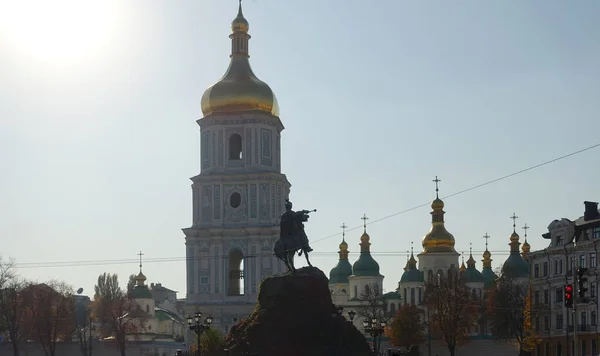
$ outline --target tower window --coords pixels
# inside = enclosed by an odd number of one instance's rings
[[[235,249],[237,250],[232,250],[229,254],[229,279],[228,296],[235,296],[244,295],[244,284],[243,261],[244,257],[242,251]]]
[[[241,135],[237,134],[232,134],[229,139],[229,159],[232,160],[241,160],[242,158],[242,139]]]
[[[234,209],[239,207],[241,203],[241,195],[237,192],[235,192],[230,195],[230,206]]]

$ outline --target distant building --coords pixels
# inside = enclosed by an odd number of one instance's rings
[[[150,291],[157,305],[161,304],[163,301],[167,300],[172,303],[176,303],[177,299],[177,292],[165,287],[160,283],[151,283],[150,287]]]
[[[573,334],[577,329],[579,354],[584,355],[597,355],[599,351],[598,304],[598,287],[600,271],[597,259],[600,246],[600,213],[598,203],[586,201],[584,215],[573,221],[566,218],[554,220],[548,225],[548,232],[542,235],[549,243],[545,249],[532,252],[524,252],[525,257],[531,266],[531,282],[532,302],[537,311],[532,323],[542,339],[535,351],[535,356],[560,356],[573,355]],[[579,267],[588,268],[586,300],[577,300],[576,323],[572,312],[564,306],[564,285],[573,283],[573,275]],[[578,289],[575,283],[574,288],[576,294]]]

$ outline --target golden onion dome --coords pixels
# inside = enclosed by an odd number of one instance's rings
[[[340,244],[339,247],[340,251],[345,252],[348,250],[348,245],[345,241],[344,239]]]
[[[486,249],[483,254],[483,258],[486,259],[486,260],[491,258],[491,252]]]
[[[365,242],[366,243],[370,241],[370,237],[368,233],[366,233],[366,230],[361,236],[360,238],[361,242]]]
[[[518,242],[520,237],[519,236],[516,232],[517,231],[513,231],[513,232],[510,237],[510,241],[513,242]]]
[[[455,252],[454,246],[455,244],[455,240],[452,234],[446,230],[445,226],[443,225],[432,225],[431,229],[425,236],[422,241],[422,245],[424,249],[424,252]]]
[[[438,197],[432,202],[431,207],[433,210],[442,209],[444,208],[444,202]]]
[[[460,272],[464,272],[466,271],[466,267],[464,261],[463,261],[460,267]]]
[[[240,4],[238,15],[232,22],[231,27],[233,32],[230,36],[232,43],[232,51],[230,64],[224,76],[215,84],[207,89],[204,93],[201,100],[201,109],[205,116],[218,113],[224,114],[258,110],[279,117],[279,106],[275,94],[267,84],[257,78],[250,67],[248,51],[248,41],[251,37],[248,33],[249,26],[248,21],[244,18]]]
[[[235,19],[232,21],[231,26],[232,32],[248,32],[249,28],[249,24],[248,22],[243,15],[242,11],[241,2],[239,4],[238,13]]]
[[[523,253],[529,253],[530,251],[530,244],[526,241],[528,240],[525,240],[521,248]]]

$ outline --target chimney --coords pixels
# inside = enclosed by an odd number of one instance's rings
[[[596,202],[584,201],[585,208],[584,215],[584,221],[599,219],[600,219],[600,213],[598,210],[598,202]]]

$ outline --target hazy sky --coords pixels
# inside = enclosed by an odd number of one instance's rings
[[[279,99],[283,124],[282,167],[292,185],[291,198],[297,208],[318,209],[306,227],[313,246],[312,262],[327,273],[337,263],[340,225],[360,226],[363,213],[376,220],[431,201],[435,197],[432,179],[438,174],[442,197],[600,142],[600,30],[598,1],[471,1],[245,0],[244,12],[250,23],[250,53],[254,72],[271,86]],[[0,3],[0,216],[1,256],[17,258],[22,275],[35,280],[62,279],[91,295],[98,273],[118,272],[124,284],[128,275],[137,272],[136,254],[143,249],[147,282],[160,282],[185,296],[184,236],[180,229],[191,225],[191,177],[199,173],[199,135],[200,99],[203,91],[221,77],[228,65],[230,24],[238,9],[236,0],[140,1],[100,1],[56,0],[25,1]],[[583,215],[583,200],[599,201],[600,147],[550,165],[446,199],[446,226],[456,239],[456,250],[468,252],[471,242],[480,268],[485,232],[489,233],[494,268],[506,259],[513,212],[519,216],[518,226],[528,223],[532,250],[548,246],[542,236],[551,220],[564,217],[573,219]],[[417,252],[431,224],[428,205],[369,225],[373,255],[380,264],[386,290],[396,288],[412,241]],[[361,228],[347,232],[352,262],[358,257]]]

